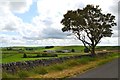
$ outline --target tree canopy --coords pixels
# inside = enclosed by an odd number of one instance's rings
[[[86,48],[90,50],[92,54],[95,54],[95,48],[96,46],[100,41],[103,37],[112,37],[110,36],[114,33],[112,33],[112,26],[116,26],[117,24],[115,22],[115,16],[110,13],[104,14],[100,11],[102,11],[101,8],[99,8],[98,4],[97,6],[91,5],[87,5],[86,7],[82,9],[72,10],[67,11],[67,12],[68,13],[64,14],[64,18],[61,21],[61,23],[65,26],[62,29],[63,32],[69,31],[73,33],[81,42],[82,40],[82,42]]]

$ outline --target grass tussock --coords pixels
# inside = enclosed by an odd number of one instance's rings
[[[6,72],[3,72],[2,75],[3,78],[17,78],[17,76],[15,75],[10,74]]]
[[[61,64],[55,64],[57,65],[53,65],[48,67],[47,68],[49,72],[56,71],[61,71],[65,69],[66,68],[68,67],[64,64],[59,65]]]
[[[17,74],[19,78],[25,78],[31,76],[31,72],[25,70],[23,71],[19,71]]]
[[[47,67],[40,66],[39,67],[35,67],[32,71],[36,74],[40,74],[43,75],[48,73],[47,69],[45,68]]]

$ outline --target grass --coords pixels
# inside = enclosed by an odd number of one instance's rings
[[[40,75],[30,77],[32,78],[65,78],[73,76],[79,73],[80,74],[87,71],[87,70],[91,69],[100,65],[100,64],[103,65],[102,63],[104,63],[104,64],[111,61],[112,60],[116,58],[120,57],[120,55],[119,55],[117,53],[111,54],[110,55],[106,57],[102,57],[98,58],[99,57],[95,58],[91,58],[87,57],[84,58],[88,60],[84,60],[76,59],[81,62],[83,63],[77,64],[73,65],[75,66],[70,66],[66,69],[60,70],[62,71],[51,72],[44,75]],[[88,61],[87,63],[85,62]]]
[[[0,63],[4,63],[2,64],[12,62],[25,61],[34,60],[43,59],[47,59],[56,58],[68,56],[80,55],[80,53],[55,53],[58,54],[58,57],[46,57],[32,58],[22,58],[23,56],[23,54],[18,53],[20,54],[15,53],[17,54],[12,54],[8,53],[10,54],[2,54],[2,62],[0,62]],[[26,54],[29,56],[36,56],[38,54]]]
[[[80,67],[88,64],[92,66],[87,67],[87,68],[82,69],[84,70],[82,71],[85,71],[94,67],[97,66],[105,64],[115,58],[119,58],[117,57],[120,56],[120,54],[111,54],[111,55],[98,58],[94,58],[86,57],[79,59],[69,60],[64,62],[60,64],[55,64],[50,66],[44,67],[39,66],[34,68],[35,69],[32,69],[28,71],[24,70],[26,71],[20,71],[17,73],[13,75],[9,73],[4,72],[2,73],[4,78],[20,78],[33,77],[39,75],[43,76],[46,75],[52,75],[51,76],[55,77],[54,75],[56,75],[58,76],[62,75],[62,77],[64,77],[71,76],[69,75],[74,73],[73,71],[72,73],[70,72],[71,68],[72,68],[76,66],[80,66]],[[0,63],[7,63],[11,62],[26,61],[30,60],[45,59],[56,58],[68,56],[78,55],[82,54],[84,47],[82,46],[83,47],[77,46],[57,46],[53,48],[50,48],[50,50],[58,50],[69,49],[67,50],[75,49],[76,53],[55,53],[58,54],[58,57],[49,57],[33,58],[22,58],[23,54],[19,53],[16,51],[5,51],[5,49],[2,53],[2,61]],[[26,55],[35,56],[34,52],[41,52],[45,50],[44,48],[36,48],[35,50],[31,51],[24,51],[28,54]],[[97,50],[104,50],[102,49],[110,50],[114,50],[119,48],[120,47],[114,46],[108,47],[110,46],[106,46],[102,47],[100,46],[95,49]],[[63,71],[64,73],[67,68],[68,70],[69,74],[65,73],[62,74],[59,72]],[[95,66],[94,66],[91,64],[88,63],[93,62],[95,61],[100,63],[95,63]],[[100,62],[99,61],[99,60],[104,60]],[[77,71],[79,70],[75,69],[77,73]],[[53,75],[51,74],[53,74],[54,71],[54,73],[55,74]],[[81,69],[79,69],[81,70],[83,70]]]
[[[48,57],[34,58],[22,58],[23,54],[21,53],[18,52],[20,51],[13,51],[15,50],[9,51],[8,51],[4,48],[2,48],[2,61],[0,61],[0,63],[7,63],[11,62],[26,61],[30,60],[45,59],[49,59],[54,57]],[[68,50],[75,49],[76,52],[74,53],[55,53],[58,54],[58,57],[62,57],[74,55],[78,55],[83,53],[84,47],[85,46],[53,46],[55,47],[48,49],[51,50],[63,50],[67,49]],[[46,49],[43,47],[31,47],[34,49],[30,51],[28,50],[23,49],[26,47],[17,47],[18,48],[20,48],[24,50],[24,53],[28,53],[26,54],[31,55],[33,56],[37,54],[34,53],[40,53],[45,50],[49,50],[47,49]],[[96,50],[102,50],[104,49],[109,50],[116,50],[117,49],[118,51],[119,46],[98,46],[97,45]],[[15,48],[17,48],[15,47],[13,47]]]
[[[42,58],[22,58],[23,54],[11,54],[13,55],[9,54],[4,54],[2,55],[3,59],[2,57],[2,63],[4,63],[15,62],[22,61],[35,60],[40,59],[44,59]]]
[[[108,50],[119,50],[120,46],[98,46],[97,45],[96,50],[105,50],[103,49]]]
[[[16,74],[21,78],[25,78],[30,76],[32,74],[30,72],[23,70],[24,71],[20,71]]]
[[[76,52],[83,52],[84,48],[84,46],[55,46],[54,48],[46,49],[49,50],[70,50],[75,49]]]
[[[120,55],[119,55],[116,53],[113,54],[111,54],[107,56],[103,57],[93,57],[95,58],[91,57],[85,57],[78,59],[69,60],[65,61],[64,62],[59,64],[55,64],[48,66],[43,67],[41,66],[36,67],[28,71],[27,70],[23,71],[20,71],[14,75],[12,75],[8,73],[6,74],[7,73],[3,73],[3,77],[16,77],[17,76],[19,78],[29,77],[33,77],[39,75],[43,76],[49,74],[53,75],[51,74],[54,72],[55,73],[63,71],[67,69],[69,69],[69,70],[73,67],[77,66],[81,66],[88,65],[86,64],[93,65],[88,63],[96,61],[98,63],[95,63],[96,66],[100,65],[107,63],[109,61],[110,61],[115,58],[119,58],[117,57],[120,56]],[[94,67],[96,67],[94,66],[90,66],[86,68],[82,71],[85,71]],[[64,76],[65,78],[64,74],[61,76]],[[56,73],[55,75],[57,75]],[[100,61],[102,62],[99,62]]]
[[[19,51],[15,50],[17,51],[11,50],[12,51],[5,50],[5,48],[2,49],[2,61],[0,61],[0,63],[4,63],[2,64],[6,63],[15,62],[26,61],[33,60],[44,59],[57,58],[57,57],[48,57],[34,58],[22,58],[23,54],[24,53],[25,53],[29,56],[36,56],[35,52],[36,53],[40,53],[45,50],[47,50],[43,47],[33,47],[34,50],[30,51],[24,50],[23,53],[19,53]],[[57,46],[53,48],[51,48],[49,49],[58,50],[69,49],[73,48],[77,50],[81,48],[82,47],[76,46],[77,47],[73,46],[63,46],[59,47],[61,46]],[[81,53],[55,53],[58,54],[58,57],[72,56],[73,55],[78,55]],[[20,48],[24,49],[24,47],[17,47]]]
[[[56,64],[45,68],[49,71],[47,72],[52,72],[61,71],[69,67],[65,65],[65,63],[61,64],[60,66],[60,64]]]
[[[106,58],[107,59],[97,65],[101,65],[105,64],[110,61],[116,58],[120,57],[120,52],[117,53],[114,53],[110,55],[108,56],[110,57],[106,57],[106,56],[102,58],[100,59],[102,59]]]
[[[17,76],[15,75],[10,74],[6,72],[3,72],[2,75],[3,78],[17,78]]]
[[[9,51],[17,52],[17,50],[22,49],[23,50],[26,52],[32,52],[30,51],[35,52],[43,52],[45,50],[62,50],[67,49],[68,50],[75,49],[76,51],[80,51],[84,49],[84,46],[55,46],[52,48],[47,49],[43,47],[30,47],[34,50],[25,50],[25,47],[13,47],[12,46],[13,50],[9,50],[8,52],[7,51],[6,48],[0,48],[0,50],[5,51],[6,51],[6,53],[7,53],[11,52]],[[15,50],[13,49],[16,48]],[[17,48],[18,48],[19,49],[17,49]]]
[[[45,67],[41,66],[38,67],[35,67],[33,70],[33,72],[39,74],[43,75],[49,72],[47,70]]]

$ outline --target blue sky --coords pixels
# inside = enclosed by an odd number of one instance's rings
[[[39,46],[54,45],[58,46],[71,45],[83,45],[81,41],[77,40],[74,35],[68,36],[71,33],[65,32],[67,33],[63,33],[61,30],[63,26],[60,22],[62,19],[64,14],[69,10],[75,10],[79,8],[81,9],[85,7],[85,5],[90,4],[96,5],[100,5],[100,8],[102,8],[102,12],[104,13],[108,13],[109,12],[116,16],[116,22],[118,22],[117,18],[118,13],[118,9],[117,2],[120,0],[109,0],[109,3],[108,0],[35,0],[12,0],[3,0],[5,1],[0,1],[0,38],[1,38],[0,42],[0,46]],[[114,33],[112,37],[110,38],[104,38],[102,39],[100,44],[98,45],[118,45],[118,27],[116,26],[112,28]]]
[[[13,14],[19,17],[24,21],[22,22],[31,23],[31,21],[33,18],[34,17],[38,15],[37,6],[37,2],[33,2],[32,5],[31,5],[29,10],[24,13],[20,14],[22,13],[15,13]]]

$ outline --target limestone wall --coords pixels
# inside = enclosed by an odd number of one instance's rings
[[[3,70],[14,73],[15,72],[18,70],[29,70],[31,68],[38,66],[47,66],[52,64],[61,63],[67,60],[73,59],[80,58],[84,56],[91,56],[89,55],[82,55],[78,56],[73,56],[65,57],[57,58],[47,59],[39,60],[29,61],[19,62],[15,62],[4,64],[2,64],[2,70],[5,71]]]

